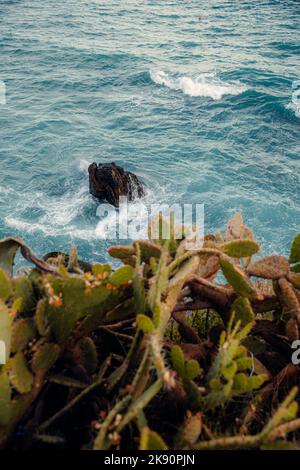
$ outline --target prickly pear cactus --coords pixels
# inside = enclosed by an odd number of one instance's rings
[[[0,448],[70,448],[70,435],[76,434],[77,448],[162,450],[171,449],[261,449],[297,447],[299,440],[298,395],[299,371],[297,363],[292,363],[292,357],[297,357],[295,345],[299,339],[300,317],[300,239],[298,234],[292,243],[289,259],[281,255],[263,256],[251,230],[246,227],[240,214],[236,214],[229,222],[225,233],[206,234],[202,245],[188,250],[192,231],[185,227],[181,241],[172,216],[169,222],[159,216],[155,226],[148,226],[154,239],[135,241],[130,245],[110,247],[109,254],[120,263],[116,270],[109,264],[91,264],[79,259],[76,248],[72,246],[69,255],[55,251],[39,259],[20,238],[6,238],[0,242],[0,359]],[[13,271],[14,258],[18,250],[33,267],[17,277]],[[20,437],[19,428],[29,430],[24,438]]]

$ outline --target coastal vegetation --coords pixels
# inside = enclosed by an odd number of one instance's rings
[[[0,340],[5,346],[5,363],[0,368],[0,448],[19,449],[57,448],[64,449],[139,449],[144,450],[189,449],[285,449],[298,448],[300,421],[298,413],[299,391],[299,367],[292,357],[295,352],[292,347],[299,338],[300,312],[300,234],[292,241],[289,259],[280,255],[263,256],[251,230],[245,226],[241,214],[236,214],[229,222],[225,233],[206,234],[202,248],[195,250],[186,250],[186,238],[177,241],[171,229],[171,239],[143,240],[124,246],[111,246],[109,253],[121,266],[114,270],[110,264],[89,263],[78,259],[76,247],[72,247],[69,254],[50,253],[39,259],[23,241],[17,238],[7,238],[0,241]],[[24,268],[14,273],[14,260],[18,250],[27,262]],[[161,230],[167,222],[161,218],[159,222]]]

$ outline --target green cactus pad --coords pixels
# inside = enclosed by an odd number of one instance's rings
[[[201,370],[199,364],[195,359],[190,359],[192,360],[187,361],[185,367],[185,377],[189,380],[193,380],[197,377],[199,376]]]
[[[9,365],[10,369],[10,379],[12,384],[20,394],[25,394],[30,392],[33,386],[34,378],[28,367],[27,362],[23,353],[19,351],[14,357],[10,359]]]
[[[0,371],[0,427],[2,426],[6,426],[9,424],[11,417],[11,389],[8,375],[6,371]]]
[[[118,287],[125,285],[129,282],[133,280],[134,273],[134,269],[130,266],[122,266],[111,274],[109,278],[109,282],[115,286]]]
[[[159,435],[159,434],[153,431],[151,431],[148,427],[144,427],[141,433],[140,444],[140,450],[168,450],[167,446],[163,440]]]
[[[60,354],[60,348],[57,344],[53,343],[45,343],[40,345],[36,351],[33,357],[31,368],[36,373],[43,371],[43,372],[47,371],[54,365]]]
[[[238,297],[233,303],[231,309],[231,311],[235,313],[235,318],[234,316],[235,321],[240,321],[242,326],[246,325],[248,323],[253,321],[255,317],[255,315],[252,309],[251,304],[248,299],[249,298],[243,297]]]
[[[29,277],[25,276],[19,276],[14,279],[13,284],[13,293],[15,299],[20,299],[21,303],[19,308],[18,313],[23,314],[28,314],[33,311],[36,304],[36,301],[32,282]]]
[[[154,332],[155,328],[153,323],[151,319],[145,315],[143,314],[139,314],[136,318],[136,322],[139,329],[140,329],[145,333],[150,333]]]
[[[12,295],[12,290],[11,283],[6,274],[4,270],[0,268],[0,298],[4,300],[5,300]]]
[[[19,352],[25,349],[30,341],[31,341],[35,338],[37,333],[34,320],[29,318],[24,319],[17,320],[13,325],[12,330],[11,351],[14,353]]]
[[[250,240],[234,240],[227,242],[220,246],[220,248],[224,253],[230,257],[235,258],[245,258],[250,257],[260,250],[259,244],[254,241],[249,239]]]
[[[290,255],[289,259],[290,263],[296,263],[300,261],[300,234],[298,234],[294,239],[292,243]]]
[[[224,258],[220,258],[220,263],[223,273],[225,277],[229,283],[238,294],[244,297],[251,298],[255,297],[256,293],[255,290],[250,281],[243,272],[237,267]]]
[[[177,345],[172,347],[171,352],[171,358],[173,367],[180,377],[185,377],[185,360],[183,352],[181,348]]]

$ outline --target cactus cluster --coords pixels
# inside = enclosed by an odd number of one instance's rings
[[[299,338],[300,316],[300,234],[293,240],[289,259],[281,255],[261,256],[260,247],[249,228],[245,226],[239,213],[229,221],[225,235],[220,232],[205,235],[203,247],[187,251],[187,238],[177,239],[171,226],[171,239],[140,240],[125,246],[112,246],[108,254],[120,261],[120,268],[114,269],[108,264],[91,264],[78,259],[76,248],[72,246],[69,255],[53,252],[39,259],[20,238],[8,238],[0,241],[0,342],[5,345],[5,364],[0,365],[0,448],[21,448],[146,449],[150,450],[239,448],[243,449],[298,448],[300,444],[298,405],[299,366],[292,363],[292,343]],[[19,251],[32,267],[15,274],[13,268],[15,255]],[[161,235],[166,221],[159,218]]]

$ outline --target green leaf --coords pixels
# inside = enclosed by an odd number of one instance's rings
[[[239,373],[237,374],[236,374],[233,380],[233,388],[236,392],[241,393],[243,393],[247,391],[248,389],[248,377],[243,373]]]
[[[253,323],[251,322],[249,322],[239,330],[236,332],[235,337],[236,340],[241,341],[249,334],[253,327]],[[239,349],[240,351],[244,349],[242,345]],[[237,357],[236,355],[235,357]]]
[[[300,261],[300,232],[294,239],[292,243],[290,255],[289,259],[290,263],[296,263]]]
[[[13,279],[13,291],[15,299],[20,299],[21,303],[17,312],[21,314],[26,314],[31,312],[34,308],[36,304],[36,301],[34,293],[32,281],[26,276],[20,276]]]
[[[231,308],[232,309],[230,310],[235,312],[234,322],[239,321],[241,322],[241,326],[243,326],[254,320],[255,316],[250,303],[248,299],[245,297],[238,297],[233,303]]]
[[[39,346],[33,357],[32,364],[32,370],[36,373],[40,371],[44,371],[45,372],[49,370],[55,363],[60,355],[60,348],[57,344],[53,343],[46,343],[40,346]]]
[[[109,279],[109,282],[114,285],[118,287],[122,285],[126,285],[128,282],[133,280],[134,272],[134,270],[132,266],[125,265],[127,266],[123,266],[112,273]]]
[[[185,262],[180,265],[180,268],[176,273],[171,279],[169,283],[169,288],[170,288],[176,285],[182,284],[192,275],[196,273],[199,267],[200,261],[200,260],[199,256],[195,255],[196,256],[193,256]]]
[[[29,319],[21,319],[17,321],[13,324],[12,330],[11,351],[14,353],[19,352],[25,349],[30,341],[32,341],[36,336],[36,331],[35,324],[33,319],[27,318]]]
[[[254,241],[249,239],[250,240],[233,240],[223,244],[221,247],[222,251],[227,255],[234,258],[239,258],[250,257],[259,251],[260,247],[259,244]]]
[[[69,278],[65,280],[56,278],[51,280],[51,284],[54,289],[56,296],[60,296],[61,300],[61,305],[55,305],[51,303],[51,298],[46,307],[47,316],[49,323],[57,341],[60,342],[64,342],[69,337],[79,317],[79,307],[84,302],[85,290],[86,288],[84,280],[80,278],[75,277],[73,278]]]
[[[199,376],[201,370],[199,364],[195,359],[190,359],[192,360],[187,361],[185,367],[185,374],[186,378],[190,380],[194,380],[197,376]]]
[[[150,267],[152,271],[153,274],[155,275],[157,273],[158,265],[157,260],[153,257],[151,257],[150,260]]]
[[[256,293],[250,281],[241,270],[232,264],[225,258],[221,258],[220,263],[223,273],[228,282],[233,288],[237,293],[243,297],[251,298],[255,297]]]
[[[42,336],[46,335],[48,319],[47,312],[47,307],[48,303],[46,298],[42,298],[38,303],[36,308],[35,317],[35,321],[39,334]]]
[[[248,378],[247,383],[247,390],[251,391],[260,388],[261,386],[267,379],[266,375],[262,374],[258,375],[254,375]]]
[[[70,335],[77,321],[84,316],[95,313],[98,319],[98,324],[100,324],[100,319],[104,318],[106,311],[103,311],[104,307],[108,305],[104,302],[109,299],[111,292],[103,285],[94,288],[88,293],[86,293],[86,285],[84,280],[80,277],[75,276],[64,279],[52,276],[48,278],[56,296],[61,296],[61,305],[58,306],[48,303],[46,307],[46,315],[57,342],[64,342]]]
[[[140,329],[145,333],[153,333],[153,332],[155,329],[154,325],[151,319],[145,315],[143,314],[139,314],[136,318],[136,322],[139,329]]]
[[[23,353],[19,351],[14,357],[10,359],[10,364],[11,374],[10,378],[13,385],[17,390],[20,394],[25,394],[30,392],[33,386],[33,381],[34,381],[32,373],[29,371],[25,357]]]
[[[223,370],[223,376],[224,376],[226,380],[231,380],[235,375],[237,370],[237,366],[236,362],[232,361],[231,363],[226,366]]]
[[[172,347],[171,352],[171,359],[173,367],[180,377],[185,377],[185,362],[184,355],[182,349],[178,346],[176,345]]]
[[[108,264],[94,264],[92,267],[92,271],[95,277],[100,274],[106,273],[110,274],[111,270],[111,266]]]
[[[0,268],[0,298],[4,300],[4,301],[10,297],[12,293],[12,290],[10,281],[7,276],[4,270]]]
[[[243,357],[236,360],[237,368],[239,371],[243,371],[251,369],[253,365],[253,362],[251,358],[249,357]]]
[[[295,401],[288,406],[284,419],[287,421],[293,420],[296,417],[299,407],[298,403]]]
[[[213,392],[217,392],[221,390],[222,390],[223,386],[219,378],[214,378],[210,380],[209,384],[210,388]]]
[[[68,278],[69,274],[67,269],[64,264],[63,266],[62,263],[58,268],[58,272],[60,276],[64,278]]]
[[[11,390],[10,386],[9,379],[7,372],[3,370],[3,371],[0,372],[0,427],[2,426],[6,426],[9,424],[11,417]]]
[[[156,432],[152,431],[147,427],[144,427],[141,433],[140,446],[140,450],[168,450],[167,446],[161,437]]]

